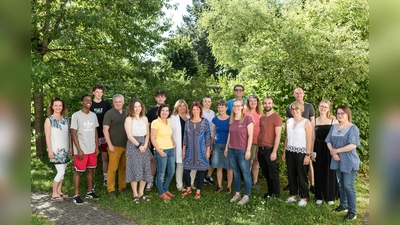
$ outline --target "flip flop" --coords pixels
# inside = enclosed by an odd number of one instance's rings
[[[70,197],[66,194],[62,194],[59,196],[65,199],[68,199]]]
[[[53,197],[52,195],[51,200],[56,201],[62,201],[65,199],[61,196],[55,196]]]

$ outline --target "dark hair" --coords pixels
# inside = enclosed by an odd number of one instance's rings
[[[193,118],[194,116],[193,111],[192,111],[195,106],[199,108],[200,110],[200,118],[202,118],[202,104],[201,106],[200,102],[193,102],[190,107],[189,114],[190,114],[190,118]]]
[[[104,91],[104,86],[100,85],[101,84],[97,84],[93,86],[92,91],[93,92],[97,89],[99,89],[103,91]]]
[[[54,112],[54,110],[52,108],[54,104],[55,101],[60,101],[62,104],[62,108],[63,108],[61,112],[62,117],[63,116],[66,116],[68,113],[68,111],[63,100],[61,99],[63,98],[55,97],[51,100],[51,101],[47,109],[47,111],[48,115],[52,115]]]
[[[243,85],[239,84],[236,84],[234,87],[234,91],[236,87],[240,87],[244,90],[243,91],[245,90]]]
[[[265,99],[271,99],[274,104],[274,100],[273,97],[269,96],[266,96],[265,98],[264,96],[263,103]]]
[[[80,101],[83,101],[85,97],[90,97],[91,99],[91,96],[87,94],[86,94],[82,96]]]
[[[221,106],[219,105],[223,106],[226,106],[227,108],[227,101],[223,99],[219,100],[218,99],[217,106]]]
[[[338,109],[342,109],[347,115],[348,116],[348,120],[351,124],[352,120],[352,118],[351,111],[349,107],[344,105],[341,105],[336,108],[336,113]]]
[[[171,110],[169,105],[167,104],[160,104],[162,105],[158,106],[157,112],[157,116],[160,117],[161,111],[163,108],[167,107],[169,112],[169,115],[166,117],[169,118],[171,114]]]
[[[163,90],[157,90],[155,94],[155,97],[159,96],[159,95],[167,97],[166,92]]]
[[[145,114],[145,107],[144,105],[139,99],[135,98],[133,99],[132,99],[128,105],[127,110],[127,117],[132,116],[130,117],[135,117],[134,108],[135,103],[138,102],[139,102],[142,109],[140,113],[139,112],[139,116],[140,118],[144,116]]]

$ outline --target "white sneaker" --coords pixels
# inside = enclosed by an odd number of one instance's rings
[[[328,201],[327,204],[329,205],[333,205],[334,203],[334,201]]]
[[[307,205],[307,202],[305,200],[301,199],[298,204],[298,206],[299,206],[303,207]]]
[[[291,197],[288,197],[286,201],[286,203],[296,202],[296,199]]]
[[[318,199],[317,201],[316,199],[316,204],[320,205],[324,202],[323,201]]]
[[[240,194],[238,195],[235,194],[231,200],[230,201],[230,202],[234,202],[240,199],[241,198]]]

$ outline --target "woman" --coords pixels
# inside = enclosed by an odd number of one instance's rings
[[[175,174],[176,178],[176,184],[178,191],[183,192],[187,190],[183,186],[183,173],[182,152],[182,148],[184,132],[185,124],[189,117],[189,112],[187,103],[182,98],[175,103],[174,107],[173,114],[170,119],[172,124],[172,135],[173,139],[176,144],[175,150],[176,162],[176,170]],[[193,184],[196,174],[196,170],[192,170],[191,174],[191,180]]]
[[[252,187],[258,190],[261,190],[261,188],[258,184],[259,165],[258,158],[258,145],[257,147],[258,138],[260,130],[260,119],[263,113],[262,111],[261,104],[258,97],[254,95],[250,95],[247,99],[246,104],[246,108],[244,112],[244,113],[252,118],[254,125],[253,137],[251,151],[251,165],[250,170],[251,168],[252,176],[253,180]]]
[[[217,105],[219,116],[212,118],[212,139],[214,142],[213,148],[212,167],[217,169],[217,180],[218,186],[214,193],[218,194],[224,190],[222,185],[222,181],[223,173],[222,169],[227,169],[227,181],[226,194],[231,194],[231,188],[233,177],[233,171],[228,158],[224,156],[224,151],[226,147],[229,130],[229,117],[226,113],[227,107],[227,102],[224,100],[218,100]]]
[[[67,109],[65,106],[64,101],[60,98],[53,98],[50,103],[47,110],[48,116],[45,121],[44,127],[45,131],[46,142],[48,149],[48,156],[50,160],[50,163],[55,164],[57,172],[52,185],[53,189],[51,198],[52,200],[61,201],[65,198],[68,198],[68,195],[62,193],[62,185],[67,164],[70,160],[70,156],[72,155],[71,139],[69,129],[69,124],[67,116]]]
[[[205,172],[209,167],[209,163],[208,160],[210,156],[211,136],[210,126],[208,120],[202,117],[202,108],[199,102],[193,102],[190,108],[190,119],[188,119],[185,125],[183,144],[182,156],[184,163],[184,177],[187,188],[187,190],[181,195],[185,196],[191,194],[192,190],[191,185],[191,179],[190,174],[191,170],[197,170],[198,175],[197,184],[197,189],[196,194],[194,198],[197,199],[201,198],[201,190],[204,182]]]
[[[326,138],[325,141],[332,157],[330,169],[335,170],[336,172],[340,194],[340,205],[334,210],[338,212],[348,211],[347,215],[343,218],[346,220],[351,220],[356,219],[356,193],[354,185],[356,174],[359,168],[360,160],[355,148],[360,145],[359,134],[359,129],[352,122],[351,109],[346,106],[339,106],[336,111],[339,124],[333,125]]]
[[[169,118],[170,114],[170,109],[168,104],[162,104],[158,107],[157,112],[158,118],[151,123],[151,141],[155,150],[155,155],[157,167],[157,186],[159,197],[165,200],[169,200],[176,195],[174,195],[168,191],[170,183],[174,174],[175,168],[175,143],[172,137],[172,131],[171,122]]]
[[[285,151],[283,153],[282,160],[286,162],[287,165],[289,184],[291,198],[290,196],[285,203],[296,202],[296,195],[299,193],[301,199],[298,203],[299,206],[306,206],[309,193],[307,177],[310,161],[312,142],[312,126],[310,121],[302,116],[304,109],[304,105],[297,101],[291,104],[290,108],[293,118],[288,119],[286,130],[287,133],[284,146]]]
[[[126,150],[126,182],[131,184],[133,195],[133,199],[134,203],[138,204],[140,203],[140,199],[144,201],[151,201],[144,194],[146,182],[151,182],[152,178],[150,165],[150,161],[152,157],[149,147],[149,125],[147,117],[145,116],[145,108],[142,102],[138,99],[132,99],[128,106],[126,119],[124,125],[128,140]],[[138,183],[139,181],[139,192],[137,189]]]
[[[337,197],[338,191],[338,187],[336,177],[336,172],[330,169],[331,156],[325,142],[326,137],[330,130],[333,124],[337,124],[338,123],[334,116],[330,114],[331,105],[330,101],[326,100],[322,100],[319,104],[317,114],[317,118],[311,122],[314,128],[314,153],[311,157],[313,164],[314,170],[315,188],[315,192],[316,204],[322,204],[324,200],[329,205],[335,204],[333,202]]]
[[[251,187],[250,166],[251,154],[251,149],[253,137],[254,125],[251,117],[246,115],[243,113],[244,105],[242,100],[235,100],[232,105],[233,106],[232,113],[230,120],[229,132],[228,136],[227,145],[225,148],[224,155],[228,157],[233,170],[234,178],[235,193],[234,197],[229,202],[234,202],[240,199],[241,195],[240,196],[241,175],[242,173],[244,180],[244,197],[237,203],[240,205],[246,204],[249,200],[250,191]]]

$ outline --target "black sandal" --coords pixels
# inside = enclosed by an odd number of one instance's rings
[[[139,198],[142,199],[144,201],[148,202],[151,200],[148,198],[144,195],[143,195]]]
[[[134,203],[139,204],[140,204],[140,201],[138,196],[135,196],[133,199]]]

